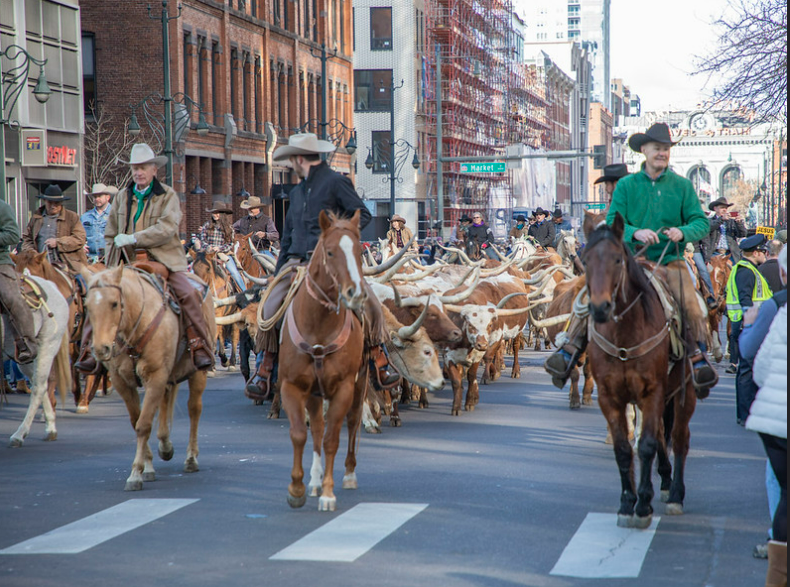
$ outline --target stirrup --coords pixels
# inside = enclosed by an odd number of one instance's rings
[[[562,347],[549,356],[544,363],[544,369],[555,378],[562,380],[563,386],[569,377],[572,370],[578,363],[582,351],[576,348],[571,352],[565,350],[565,347]],[[561,351],[564,351],[571,356],[567,361]],[[561,359],[562,365],[558,364]]]
[[[689,362],[691,366],[691,380],[698,399],[704,399],[708,397],[711,388],[718,383],[718,375],[710,363],[705,354],[700,351],[689,357]],[[701,362],[705,364],[695,367],[695,363]]]

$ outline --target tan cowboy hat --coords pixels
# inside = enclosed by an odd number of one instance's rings
[[[167,162],[167,157],[163,155],[157,157],[150,146],[144,143],[139,143],[132,146],[129,162],[119,159],[119,162],[125,165],[138,165],[148,163],[155,163],[159,167],[164,166]]]
[[[330,142],[318,139],[314,133],[301,133],[290,136],[288,144],[276,148],[273,154],[273,162],[280,162],[287,161],[289,157],[296,155],[303,155],[329,153],[336,151],[336,146]]]
[[[204,211],[211,213],[219,213],[232,214],[233,211],[230,205],[223,201],[214,201],[211,209],[207,209]]]
[[[239,204],[242,209],[259,208],[263,207],[262,206],[262,202],[259,197],[255,196],[250,196],[249,198],[244,200]]]
[[[391,223],[397,221],[399,221],[403,223],[404,224],[406,224],[406,219],[401,216],[396,214],[394,215],[393,215],[390,221]]]
[[[113,196],[118,193],[118,189],[113,186],[109,186],[102,183],[93,184],[91,191],[86,191],[85,194],[87,196],[95,196],[103,194],[107,194]]]

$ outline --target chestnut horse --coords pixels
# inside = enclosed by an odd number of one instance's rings
[[[288,488],[288,504],[295,508],[303,506],[306,501],[302,459],[307,437],[305,407],[309,413],[314,452],[309,486],[311,497],[317,496],[321,487],[318,511],[335,511],[337,501],[334,492],[333,470],[343,419],[348,423],[348,450],[345,464],[344,489],[357,489],[355,446],[368,379],[368,362],[365,358],[363,328],[357,316],[364,308],[367,292],[362,275],[359,211],[349,221],[321,211],[319,221],[322,232],[306,271],[305,277],[286,313],[282,328],[279,358],[280,399],[289,419],[293,453],[292,480]],[[322,399],[328,403],[325,426]],[[325,458],[325,470],[321,465],[322,442]]]
[[[152,454],[148,443],[155,415],[159,410],[159,456],[164,460],[170,460],[175,452],[169,437],[179,382],[189,380],[188,408],[190,428],[184,472],[198,472],[198,424],[202,409],[202,394],[206,386],[206,371],[195,371],[186,343],[181,322],[157,288],[139,270],[118,266],[86,277],[88,284],[86,306],[93,328],[92,349],[94,354],[109,370],[116,390],[124,401],[137,436],[137,449],[125,490],[142,490],[144,481],[155,480]],[[210,336],[215,337],[213,298],[208,292],[203,301],[202,310]],[[146,388],[141,409],[138,390],[139,385]]]
[[[671,366],[669,326],[662,304],[652,284],[623,242],[624,222],[618,212],[612,225],[596,225],[588,215],[584,222],[584,232],[588,240],[584,254],[590,313],[588,352],[594,378],[598,386],[598,402],[612,433],[615,456],[621,479],[621,498],[617,524],[625,527],[648,528],[652,521],[652,500],[654,493],[651,477],[653,460],[658,453],[658,471],[661,476],[661,501],[667,501],[666,514],[682,514],[685,493],[684,468],[689,446],[689,422],[696,406],[696,396],[690,380],[688,361],[682,360]],[[632,447],[627,439],[626,406],[633,401],[643,412],[643,425],[638,447],[640,474],[638,490],[635,485]],[[667,439],[670,435],[674,458],[674,477],[668,454]]]

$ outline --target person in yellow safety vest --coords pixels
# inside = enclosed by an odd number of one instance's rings
[[[731,333],[729,341],[730,357],[730,365],[726,371],[730,373],[736,373],[736,402],[737,424],[744,425],[757,390],[752,378],[752,363],[739,355],[738,339],[743,328],[743,311],[753,306],[758,307],[765,301],[771,298],[773,294],[767,281],[758,270],[758,266],[766,260],[766,252],[767,238],[762,234],[756,234],[742,240],[739,246],[743,252],[743,257],[736,263],[731,272],[726,287],[726,302],[728,315],[731,325]]]

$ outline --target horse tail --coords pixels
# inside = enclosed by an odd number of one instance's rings
[[[70,341],[68,332],[64,332],[60,347],[55,357],[54,362],[56,381],[62,405],[65,406],[67,390],[72,390],[73,385],[69,352]]]

